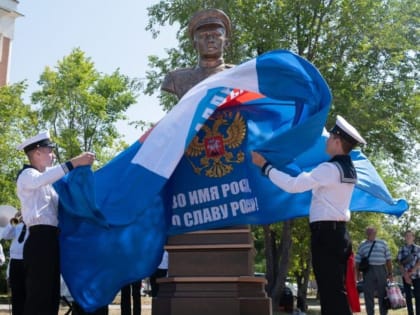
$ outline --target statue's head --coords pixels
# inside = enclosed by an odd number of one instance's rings
[[[194,35],[197,30],[203,27],[212,25],[224,28],[226,38],[230,38],[231,32],[231,23],[229,17],[222,11],[218,9],[206,9],[197,12],[192,16],[189,22],[188,27],[188,33],[191,40],[194,40]]]
[[[193,43],[194,48],[198,51],[200,58],[208,60],[219,60],[222,58],[224,49],[228,46],[231,32],[231,25],[229,17],[222,11],[217,9],[207,9],[195,13],[190,20],[188,27],[189,35]]]

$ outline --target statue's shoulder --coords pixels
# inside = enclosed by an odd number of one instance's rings
[[[171,84],[171,82],[180,80],[181,79],[188,77],[194,73],[196,71],[195,68],[180,68],[171,71],[167,73],[164,79],[165,86],[166,85]]]
[[[166,77],[169,78],[173,78],[171,79],[187,76],[195,72],[196,70],[196,68],[178,68],[180,69],[176,69],[167,73]]]
[[[181,69],[176,69],[167,73],[162,83],[161,88],[164,91],[172,93],[178,96],[180,98],[195,84],[191,80],[195,78],[196,68],[179,68]]]
[[[182,82],[193,75],[196,71],[196,69],[194,68],[180,68],[171,71],[167,73],[163,81],[163,87],[167,89],[167,88],[174,89],[169,87],[176,85],[181,81]]]

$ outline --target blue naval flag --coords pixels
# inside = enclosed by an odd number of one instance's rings
[[[265,224],[308,215],[310,193],[288,194],[274,186],[251,161],[250,150],[256,150],[262,153],[278,168],[292,175],[310,169],[329,158],[325,153],[325,124],[331,102],[331,95],[327,84],[315,67],[304,59],[289,51],[277,50],[268,53],[210,77],[196,85],[179,102],[154,128],[99,170],[92,172],[89,167],[79,167],[54,185],[60,197],[59,209],[62,274],[74,299],[87,311],[92,311],[111,302],[123,285],[149,276],[159,264],[167,236],[196,230],[243,224]],[[352,155],[359,177],[351,205],[351,211],[376,211],[399,216],[409,207],[404,200],[394,200],[373,167],[361,152],[355,150]]]

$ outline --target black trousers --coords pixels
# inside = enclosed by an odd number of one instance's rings
[[[151,295],[152,297],[156,297],[158,293],[159,287],[158,282],[157,284],[157,279],[162,277],[166,277],[167,273],[167,269],[159,269],[159,268],[149,277],[151,288]]]
[[[13,259],[13,257],[10,261],[9,274],[9,282],[11,291],[12,309],[12,315],[23,315],[23,311],[24,307],[26,293],[25,290],[25,279],[24,266],[23,259]]]
[[[142,282],[142,280],[139,280],[123,287],[121,290],[121,315],[141,315],[141,297],[140,293]],[[131,314],[131,296],[132,297],[132,301],[133,307]]]
[[[347,260],[351,252],[351,241],[344,222],[322,221],[320,222],[311,223],[311,245],[313,269],[317,283],[320,296],[321,312],[322,315],[351,315],[352,313],[347,298],[347,294],[345,288],[345,279],[347,264]]]
[[[405,296],[407,307],[408,315],[414,315],[412,297],[413,299],[413,294],[414,292],[415,305],[416,315],[420,315],[420,278],[412,279],[412,284],[409,284],[405,282],[404,278],[403,277],[403,281]]]
[[[60,292],[60,268],[59,251],[58,228],[47,225],[37,225],[31,227],[29,236],[24,245],[24,262],[25,276],[26,298],[24,306],[24,315],[57,315],[59,310]]]

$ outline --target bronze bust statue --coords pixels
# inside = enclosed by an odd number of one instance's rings
[[[228,46],[231,33],[231,23],[229,18],[223,11],[216,9],[207,9],[198,12],[193,15],[189,22],[188,29],[189,35],[194,47],[198,54],[198,63],[196,67],[190,68],[178,69],[168,73],[165,78],[161,87],[162,90],[176,95],[180,99],[189,90],[198,83],[211,75],[233,66],[224,63],[223,55],[224,49]]]

